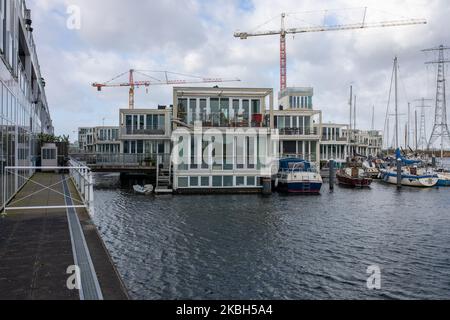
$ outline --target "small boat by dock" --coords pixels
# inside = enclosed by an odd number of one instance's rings
[[[275,180],[275,187],[278,191],[293,194],[319,194],[321,190],[323,183],[322,177],[314,165],[307,161],[301,159],[291,158],[280,160],[280,168]]]
[[[151,185],[145,185],[143,186],[139,185],[135,185],[134,184],[133,189],[137,194],[148,195],[153,193],[154,189],[153,185],[149,184]]]
[[[342,185],[354,188],[366,188],[371,186],[373,179],[367,176],[363,168],[356,167],[350,167],[343,169],[339,170],[336,175],[337,180],[340,185]]]

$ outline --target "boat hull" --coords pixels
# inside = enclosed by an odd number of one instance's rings
[[[449,177],[445,175],[446,176],[442,175],[438,175],[439,180],[438,181],[437,186],[442,187],[450,187],[450,179]]]
[[[437,185],[439,181],[438,177],[434,176],[418,176],[406,175],[402,174],[402,178],[401,182],[402,186],[416,187],[421,188],[428,188],[433,187]],[[381,172],[382,180],[390,184],[397,185],[397,173]]]
[[[299,194],[320,194],[323,182],[279,182],[278,185],[278,189],[279,191],[284,193]]]
[[[342,185],[355,188],[365,188],[370,187],[372,183],[372,179],[366,178],[354,178],[343,175],[338,173],[336,176],[339,184]]]

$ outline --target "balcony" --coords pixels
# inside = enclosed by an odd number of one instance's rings
[[[324,142],[347,142],[348,140],[348,138],[344,137],[339,137],[335,139],[335,138],[324,136],[323,135],[321,140]]]
[[[224,113],[204,113],[196,114],[178,113],[181,122],[191,125],[194,125],[195,122],[200,121],[203,127],[210,128],[246,128],[251,127],[255,128],[262,127],[269,127],[268,123],[265,119],[264,114],[254,114],[250,115],[246,113],[235,116],[228,116]]]
[[[166,132],[165,128],[154,128],[138,129],[131,127],[122,127],[121,130],[122,135],[143,136],[163,136],[167,133]]]
[[[282,128],[284,129],[279,129],[280,135],[289,136],[317,136],[318,134],[318,129],[316,128]]]

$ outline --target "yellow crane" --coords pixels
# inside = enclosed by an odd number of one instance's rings
[[[325,25],[295,28],[285,28],[285,19],[288,14],[284,13],[281,14],[281,29],[269,31],[243,32],[235,32],[234,37],[245,40],[251,37],[265,36],[280,35],[280,87],[282,91],[287,88],[287,58],[286,39],[286,35],[291,34],[298,34],[316,32],[338,31],[345,30],[350,30],[374,28],[391,27],[424,24],[428,22],[423,19],[408,19],[366,23],[367,8],[364,8],[364,14],[362,22],[349,24]]]

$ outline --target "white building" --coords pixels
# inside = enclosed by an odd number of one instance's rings
[[[121,153],[129,159],[152,159],[156,160],[157,156],[160,161],[170,161],[172,126],[172,109],[161,106],[156,109],[120,109],[120,126],[119,137],[121,145]]]
[[[278,129],[280,136],[280,154],[284,157],[296,157],[320,164],[320,134],[322,123],[322,112],[313,108],[313,98],[314,92],[312,88],[302,88],[288,88],[279,93],[279,109],[273,112],[274,115],[272,123],[273,128]]]
[[[173,187],[176,192],[190,192],[198,190],[225,190],[256,191],[261,189],[261,183],[260,178],[271,176],[272,158],[277,148],[272,140],[276,132],[272,132],[270,125],[270,120],[273,115],[273,90],[265,88],[174,88],[174,106],[173,115],[174,119],[173,146]]]
[[[79,148],[80,152],[87,153],[93,153],[95,149],[94,144],[94,134],[95,128],[93,127],[83,127],[78,129],[78,138]]]
[[[327,123],[322,125],[320,155],[321,153],[321,161],[327,161],[334,160],[338,162],[342,163],[346,162],[348,156],[349,148],[349,141],[346,132],[349,126],[348,125]]]
[[[95,153],[100,154],[116,154],[121,152],[121,144],[119,138],[119,127],[95,127],[94,130],[94,137]]]
[[[383,144],[383,136],[381,132],[377,131],[350,130],[349,130],[344,130],[344,136],[348,138],[348,146],[349,152],[347,153],[351,156],[355,154],[360,155],[367,157],[371,156],[374,157],[378,156],[382,152]]]

